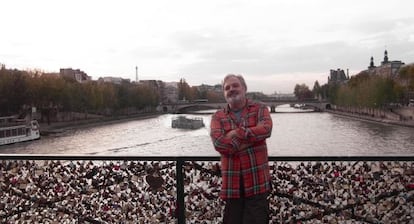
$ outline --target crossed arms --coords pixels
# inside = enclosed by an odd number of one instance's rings
[[[224,112],[219,112],[213,115],[212,118],[210,128],[211,126],[211,131],[210,135],[212,139],[215,148],[219,153],[224,154],[233,154],[242,151],[262,142],[271,135],[272,127],[272,120],[269,111],[266,106],[260,105],[255,111],[257,119],[253,121],[247,121],[247,127],[243,126],[236,127],[232,128],[228,125],[224,124],[230,119]]]

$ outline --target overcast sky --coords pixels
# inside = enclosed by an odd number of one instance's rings
[[[152,0],[148,1],[130,0],[111,1],[103,0],[2,0],[1,5],[0,22],[0,62],[8,68],[27,69],[38,69],[48,72],[58,72],[60,68],[71,68],[83,70],[94,79],[105,76],[114,76],[135,80],[135,67],[138,66],[138,78],[168,81],[178,81],[183,77],[190,85],[217,84],[228,73],[244,74],[250,91],[291,93],[296,83],[306,83],[311,89],[316,79],[322,84],[326,83],[330,69],[349,69],[350,76],[367,68],[371,55],[376,65],[381,63],[386,48],[390,60],[401,60],[407,64],[414,62],[414,0],[340,0],[290,0],[286,1],[270,0]]]

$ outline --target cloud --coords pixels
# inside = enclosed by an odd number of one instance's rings
[[[197,43],[193,45],[191,44],[197,41],[186,41],[185,48],[189,48],[194,47],[194,51],[197,56],[196,61],[184,67],[181,72],[186,73],[194,72],[199,74],[226,73],[224,72],[240,71],[243,73],[256,73],[260,75],[271,75],[280,73],[299,72],[320,72],[329,69],[329,66],[337,67],[342,56],[350,54],[350,47],[347,43],[341,42],[332,42],[300,46],[291,46],[278,48],[277,43],[266,43],[251,45],[247,38],[242,38],[232,41],[225,37],[218,37],[203,44]],[[360,54],[362,50],[358,50],[355,54]],[[193,40],[196,38],[189,38]]]
[[[62,67],[70,67],[82,69],[94,78],[104,75],[119,76],[125,78],[135,79],[135,66],[139,67],[139,79],[156,79],[168,81],[177,81],[181,78],[185,78],[193,85],[218,83],[226,73],[239,73],[251,78],[252,88],[263,89],[269,92],[292,89],[291,82],[313,85],[314,80],[326,79],[330,69],[349,69],[351,75],[368,67],[370,57],[374,56],[375,63],[379,64],[382,59],[384,50],[388,49],[390,60],[401,60],[407,63],[414,62],[414,18],[411,14],[412,0],[397,0],[391,4],[386,1],[371,0],[355,2],[322,0],[308,1],[295,0],[282,2],[269,0],[251,1],[244,0],[230,1],[213,0],[204,2],[196,2],[187,0],[169,1],[125,1],[121,3],[109,1],[81,1],[77,0],[58,2],[45,0],[40,2],[24,1],[25,8],[21,8],[21,2],[6,0],[3,4],[7,10],[0,14],[0,20],[8,21],[3,24],[3,29],[8,31],[7,35],[0,35],[0,63],[19,68],[35,67],[55,71]],[[285,83],[287,87],[281,87],[279,83]]]

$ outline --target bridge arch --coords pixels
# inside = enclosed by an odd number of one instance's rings
[[[163,105],[161,107],[159,110],[165,113],[184,113],[192,111],[218,109],[223,108],[228,104],[224,102],[219,103],[203,102],[193,102],[191,103],[183,103]],[[330,103],[324,101],[314,100],[305,101],[291,100],[276,100],[270,101],[261,101],[265,104],[270,108],[270,113],[275,113],[278,106],[288,104],[302,104],[314,107],[318,111],[324,111],[330,108]]]
[[[264,103],[269,106],[271,114],[276,112],[276,107],[283,105],[290,104],[288,105],[295,104],[303,104],[303,105],[312,107],[317,111],[325,111],[325,110],[330,108],[330,104],[326,102],[318,101],[304,102],[298,101],[294,101],[286,102],[288,101],[280,102],[273,102],[269,101]]]
[[[196,104],[190,104],[190,105],[179,107],[177,109],[175,113],[184,113],[194,111],[207,110],[220,109],[221,107],[216,105],[212,105]]]

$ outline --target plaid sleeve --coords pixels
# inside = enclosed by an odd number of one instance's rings
[[[225,137],[226,131],[224,126],[223,121],[227,119],[224,114],[223,112],[216,112],[212,117],[210,125],[210,136],[212,139],[213,144],[216,150],[217,151],[221,154],[232,154],[236,152],[235,148],[236,149],[238,149],[241,143],[240,144],[240,139],[233,137],[235,138],[227,138]]]
[[[255,142],[262,141],[271,136],[272,129],[273,123],[268,109],[267,106],[261,104],[257,106],[259,107],[255,107],[255,116],[249,116],[247,119],[248,124],[255,124],[253,125],[247,125],[248,127],[241,128],[238,132],[239,136],[244,136],[244,140],[248,141],[249,142]]]

